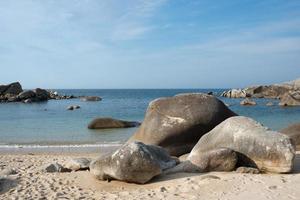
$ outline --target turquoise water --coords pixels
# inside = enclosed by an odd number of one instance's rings
[[[104,99],[99,102],[82,102],[78,99],[64,100],[51,100],[47,102],[41,103],[26,104],[18,103],[0,104],[0,144],[39,144],[43,145],[62,144],[88,144],[117,143],[125,141],[136,130],[135,128],[125,129],[97,130],[91,130],[87,129],[87,125],[94,117],[110,117],[127,120],[133,120],[142,121],[149,102],[154,99],[160,97],[172,96],[180,93],[195,92],[204,92],[213,91],[219,94],[224,90],[170,89],[164,90],[56,90],[63,94],[84,95],[93,95],[100,96]],[[277,106],[278,100],[257,99],[258,106],[248,107],[238,105],[241,99],[235,99],[219,98],[226,103],[231,104],[230,108],[238,114],[251,117],[276,131],[291,123],[300,122],[300,107],[288,108],[282,108],[278,106],[268,107],[264,105],[269,101],[273,101]],[[70,105],[80,105],[82,108],[74,111],[67,111],[66,108]]]

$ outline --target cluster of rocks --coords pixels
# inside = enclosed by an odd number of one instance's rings
[[[284,134],[270,130],[252,119],[242,116],[238,116],[228,108],[219,100],[213,96],[199,93],[185,94],[167,98],[162,98],[155,100],[150,103],[146,113],[145,120],[133,136],[122,146],[117,151],[106,154],[97,159],[92,161],[90,165],[90,171],[98,180],[113,180],[113,179],[141,184],[146,183],[156,176],[170,173],[183,172],[231,171],[236,170],[240,173],[290,173],[293,169],[293,161],[295,157],[295,148],[290,137]]]
[[[280,99],[280,101],[279,105],[282,106],[299,106],[300,104],[300,79],[284,83],[265,86],[255,86],[249,87],[242,89],[233,89],[226,91],[224,91],[221,95],[221,96],[229,98],[265,98]]]
[[[1,103],[8,102],[21,102],[28,103],[46,101],[52,99],[57,99],[55,100],[63,99],[67,99],[76,98],[75,96],[71,95],[60,95],[56,92],[50,91],[44,90],[46,89],[37,88],[33,90],[28,90],[24,91],[22,88],[21,84],[19,82],[15,82],[7,85],[0,85],[0,101]]]
[[[56,163],[51,163],[44,166],[41,170],[43,172],[51,173],[62,172],[67,172],[85,170],[89,170],[91,159],[87,158],[75,158],[68,161],[68,162],[63,165],[60,164],[55,162]]]

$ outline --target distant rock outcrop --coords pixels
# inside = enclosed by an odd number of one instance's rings
[[[257,98],[270,98],[279,99],[283,98],[288,95],[287,94],[291,93],[298,92],[300,91],[300,79],[299,79],[292,81],[283,83],[264,86],[265,85],[253,86],[242,89],[233,89],[226,91],[224,91],[221,95],[221,96],[229,98],[244,98],[248,97]]]
[[[0,85],[0,103],[13,102],[21,102],[28,103],[46,101],[52,99],[57,99],[55,100],[62,99],[67,99],[76,98],[75,96],[71,95],[60,95],[59,96],[57,92],[50,91],[44,90],[46,89],[37,88],[33,90],[29,90],[23,91],[21,84],[19,82],[15,82],[7,85]]]

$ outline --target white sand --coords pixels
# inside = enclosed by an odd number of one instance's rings
[[[89,155],[85,154],[79,155],[57,155],[53,154],[47,155],[40,154],[34,155],[12,155],[4,154],[0,155],[0,170],[7,168],[14,168],[19,172],[15,175],[10,175],[5,179],[0,181],[0,199],[124,199],[128,200],[139,199],[202,199],[206,200],[213,199],[220,199],[224,200],[229,199],[240,199],[244,200],[253,199],[300,199],[300,151],[295,161],[295,170],[293,174],[261,174],[257,175],[249,174],[239,174],[235,172],[226,173],[222,172],[215,172],[200,174],[189,174],[183,173],[165,176],[156,178],[150,183],[143,185],[130,184],[117,181],[105,182],[95,180],[87,171],[64,173],[47,173],[41,172],[41,168],[46,164],[57,162],[63,164],[70,158],[79,157],[90,157],[94,158],[98,155]]]

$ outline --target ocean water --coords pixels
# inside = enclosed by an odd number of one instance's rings
[[[69,145],[98,144],[110,144],[121,143],[125,141],[135,132],[136,128],[100,130],[91,130],[87,129],[87,125],[93,118],[100,117],[110,117],[120,119],[142,121],[149,102],[159,97],[163,97],[172,96],[180,93],[213,91],[215,93],[219,94],[224,90],[218,89],[159,89],[149,89],[145,90],[141,89],[131,90],[104,90],[55,90],[62,94],[72,94],[77,96],[84,95],[92,95],[101,96],[104,100],[97,102],[83,102],[78,99],[64,100],[51,100],[47,102],[30,104],[16,103],[0,104],[0,144],[3,145],[34,145]],[[277,106],[279,100],[260,99],[256,99],[258,105],[247,107],[238,105],[241,99],[231,99],[219,97],[224,102],[231,105],[230,108],[238,114],[251,117],[272,129],[278,130],[292,123],[300,122],[300,107],[284,108]],[[65,110],[70,105],[80,105],[81,109],[70,111]],[[267,107],[265,104],[270,101],[274,102],[276,106]]]

